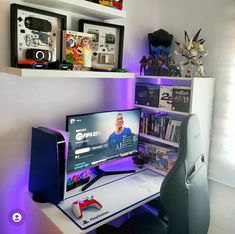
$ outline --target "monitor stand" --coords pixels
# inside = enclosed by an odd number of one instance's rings
[[[131,170],[119,171],[105,171],[99,168],[99,166],[95,166],[97,167],[91,168],[91,170],[95,175],[96,173],[96,177],[95,177],[82,188],[82,191],[84,191],[92,185],[98,180],[104,176],[120,174],[133,173],[135,173],[135,170]]]

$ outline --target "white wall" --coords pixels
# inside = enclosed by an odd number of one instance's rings
[[[112,109],[117,107],[124,108],[130,105],[133,101],[133,89],[134,85],[133,81],[107,80],[86,80],[47,78],[20,78],[11,76],[0,72],[0,176],[1,180],[0,187],[0,213],[3,217],[0,233],[24,233],[25,227],[8,226],[8,214],[11,209],[18,208],[24,209],[23,201],[25,197],[24,193],[27,189],[30,151],[31,126],[41,125],[60,128],[64,129],[66,114]],[[174,40],[183,41],[184,29],[188,30],[189,36],[193,36],[198,29],[202,28],[201,38],[206,39],[205,47],[209,50],[209,55],[204,59],[206,74],[213,76],[215,72],[217,49],[217,40],[219,29],[220,10],[223,5],[223,1],[217,0],[204,0],[190,1],[186,0],[170,1],[151,0],[147,1],[126,0],[123,5],[129,16],[124,20],[116,20],[111,22],[126,23],[126,28],[124,46],[124,67],[130,67],[134,71],[138,71],[140,57],[147,52],[147,33],[163,28],[175,36]],[[210,182],[211,208],[212,212],[210,234],[217,234],[221,233],[232,234],[235,230],[232,224],[235,216],[233,189]],[[6,67],[10,60],[9,8],[10,0],[1,0],[0,17],[1,38],[0,43],[1,52],[0,61],[0,68]],[[222,207],[218,202],[224,202],[222,198],[226,193],[226,204]],[[76,30],[76,23],[68,21],[72,29]],[[225,213],[227,222],[218,222],[224,219]]]

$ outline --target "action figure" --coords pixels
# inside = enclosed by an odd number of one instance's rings
[[[175,62],[172,56],[168,56],[166,63],[168,72],[167,73],[168,76],[179,77],[181,77],[181,75],[179,67],[178,68],[175,64]]]
[[[198,39],[201,29],[200,29],[192,39],[188,39],[190,38],[185,30],[185,42],[181,43],[177,42],[176,43],[178,46],[178,50],[174,51],[176,55],[179,55],[185,57],[179,63],[180,69],[182,74],[184,74],[185,65],[190,64],[196,66],[197,72],[199,76],[203,77],[205,76],[204,71],[203,63],[201,59],[208,54],[208,51],[204,49],[203,44],[206,41],[203,39]]]
[[[146,70],[147,62],[148,62],[146,56],[143,56],[140,61],[141,66],[140,67],[140,76],[142,75],[142,71],[144,68],[144,74],[146,74]]]
[[[186,77],[191,78],[192,76],[192,68],[190,67],[189,66],[186,70],[185,78]]]
[[[161,76],[167,75],[167,70],[165,66],[164,68],[165,60],[164,62],[164,57],[161,55],[160,54],[155,64],[156,67],[155,68],[156,74],[154,75]]]
[[[149,55],[148,59],[147,60],[147,65],[148,65],[146,73],[148,74],[146,75],[155,75],[155,70],[154,61],[152,55]]]

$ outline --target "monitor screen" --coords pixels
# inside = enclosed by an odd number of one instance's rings
[[[82,170],[89,167],[94,167],[111,160],[115,160],[127,156],[129,156],[137,152],[138,148],[138,140],[140,120],[140,109],[129,109],[131,110],[114,111],[97,113],[76,115],[71,115],[66,117],[67,126],[66,129],[70,135],[68,156],[67,163],[67,173],[71,173],[75,171]]]

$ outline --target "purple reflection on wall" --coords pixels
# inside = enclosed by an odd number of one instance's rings
[[[1,206],[1,217],[4,220],[1,220],[0,233],[9,234],[15,233],[20,234],[26,233],[27,212],[26,211],[26,202],[28,187],[28,163],[21,168],[16,166],[9,174],[9,177],[5,178],[1,183],[4,189],[3,190],[0,197],[2,205]],[[16,218],[20,216],[18,215],[22,215],[19,220]]]

